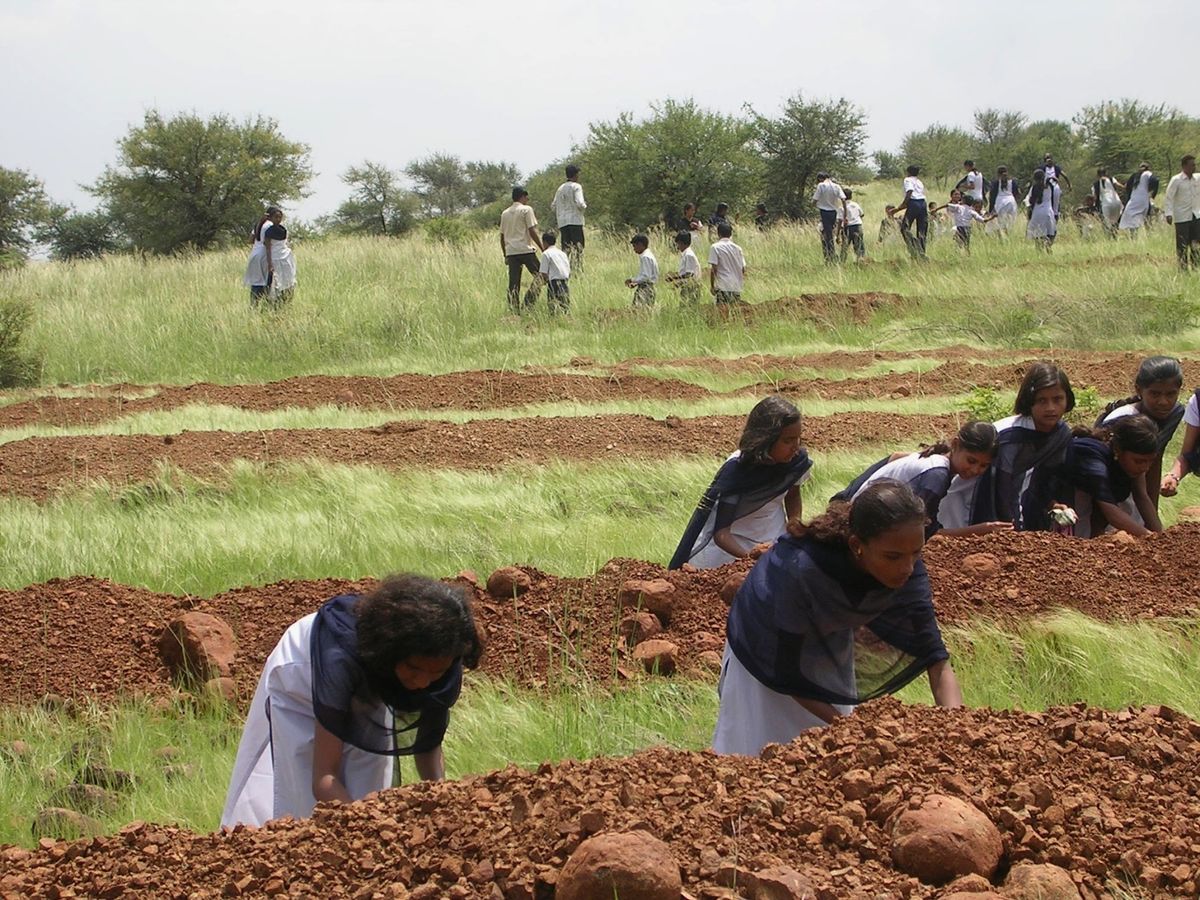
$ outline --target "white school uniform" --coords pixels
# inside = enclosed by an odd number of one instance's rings
[[[1061,195],[1061,191],[1056,182],[1049,182],[1044,186],[1041,203],[1032,204],[1032,188],[1026,196],[1025,202],[1032,207],[1030,218],[1027,227],[1027,237],[1033,239],[1047,238],[1057,236],[1057,213]]]
[[[871,484],[880,480],[894,480],[910,486],[928,472],[938,469],[950,470],[950,460],[945,454],[937,453],[924,457],[917,453],[913,453],[888,463],[872,474],[853,496],[857,497]]]
[[[570,277],[570,261],[568,255],[555,245],[547,247],[543,253],[539,266],[539,272],[544,275],[551,281],[567,281]]]
[[[315,723],[312,688],[311,635],[316,613],[312,613],[289,627],[269,656],[254,695],[239,746],[221,823],[224,827],[241,823],[258,826],[280,816],[309,817],[317,801],[312,792],[313,754]],[[393,757],[370,753],[346,743],[339,777],[353,800],[392,785]],[[390,712],[382,705],[371,714],[379,721],[390,721]]]
[[[983,200],[983,191],[984,179],[981,172],[977,171],[970,171],[964,177],[963,195],[970,200]]]
[[[959,204],[951,203],[946,205],[956,227],[970,230],[975,221],[981,222],[985,221],[984,217],[971,207],[965,204]]]
[[[1017,200],[1013,192],[1013,180],[1010,178],[998,184],[996,197],[993,207],[996,217],[989,225],[992,231],[1007,231],[1015,221],[1019,210]]]
[[[710,266],[716,266],[715,286],[717,290],[739,293],[743,290],[745,261],[742,249],[729,238],[721,238],[710,246],[708,261]]]
[[[1149,190],[1149,183],[1153,174],[1149,171],[1144,171],[1138,176],[1136,185],[1131,193],[1130,199],[1121,215],[1119,222],[1119,228],[1123,230],[1136,230],[1144,224],[1150,209],[1151,201]]]
[[[638,284],[643,284],[652,285],[656,284],[659,278],[659,269],[656,258],[650,249],[646,248],[639,256],[639,270],[636,276],[631,280]]]
[[[974,509],[975,491],[978,485],[978,479],[964,479],[954,475],[947,493],[940,504],[937,519],[942,528],[953,529],[970,527]],[[1032,418],[1028,416],[1013,415],[992,423],[999,434],[1015,426],[1019,426],[1031,430],[1035,428]],[[1033,474],[1032,470],[1026,473],[1018,496],[1022,495],[1028,487]]]
[[[1098,179],[1100,186],[1100,195],[1099,199],[1102,216],[1111,227],[1117,225],[1123,212],[1123,204],[1111,178],[1105,176]]]
[[[844,223],[847,227],[856,225],[861,226],[863,223],[863,211],[861,206],[854,200],[848,200],[846,203],[846,215],[843,215],[842,209],[838,208],[836,212],[836,220],[839,224]]]
[[[690,245],[681,252],[679,264],[679,274],[682,276],[690,276],[698,280],[700,277],[700,264],[697,256],[693,248]]]
[[[270,239],[270,253],[274,272],[271,282],[272,291],[277,292],[285,291],[294,287],[297,281],[297,273],[295,257],[286,238],[284,239]],[[265,241],[267,228],[264,228],[264,245]]]

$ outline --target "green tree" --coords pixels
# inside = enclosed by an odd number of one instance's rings
[[[511,202],[511,189],[522,180],[520,172],[515,164],[504,162],[475,161],[466,163],[464,168],[466,177],[470,208],[475,209],[502,200]]]
[[[455,155],[436,153],[422,159],[411,162],[404,171],[414,184],[413,192],[419,200],[425,217],[430,218],[454,215],[470,207],[470,194],[466,170],[460,159]]]
[[[883,150],[877,150],[872,153],[872,157],[875,163],[875,177],[881,179],[895,179],[904,177],[904,164],[899,154]]]
[[[613,122],[591,123],[587,139],[571,152],[584,174],[590,212],[596,210],[594,217],[618,226],[643,228],[674,219],[688,200],[698,203],[702,210],[712,209],[718,201],[728,202],[734,210],[749,206],[761,186],[762,163],[753,148],[754,125],[743,119],[702,109],[692,101],[667,100],[651,106],[651,117],[638,121],[629,113],[623,113]]]
[[[125,245],[111,216],[104,210],[82,213],[63,207],[56,210],[50,222],[39,230],[38,238],[49,245],[51,257],[57,260],[68,260],[96,258],[125,249]]]
[[[43,183],[26,171],[0,167],[0,269],[21,265],[32,247],[39,228],[48,224],[54,211],[45,191]]]
[[[763,181],[765,201],[770,209],[789,217],[797,218],[812,216],[815,210],[809,197],[818,172],[823,170],[847,180],[862,162],[862,150],[866,137],[864,112],[845,99],[806,102],[799,93],[787,100],[778,118],[767,118],[746,107],[753,126],[754,144],[764,162]]]
[[[978,167],[990,177],[999,165],[1013,166],[1012,156],[1027,128],[1027,117],[1019,112],[988,108],[974,111],[973,122],[975,144],[972,155]]]
[[[917,165],[921,167],[924,180],[945,188],[957,183],[962,174],[964,161],[972,156],[974,145],[971,135],[961,128],[935,124],[921,131],[909,133],[902,140],[900,155],[904,166]]]
[[[365,160],[361,165],[348,167],[341,180],[353,189],[350,198],[343,202],[332,216],[323,223],[332,231],[394,236],[406,233],[415,226],[420,207],[420,200],[400,185],[400,175],[380,163]]]
[[[1180,157],[1188,152],[1195,152],[1200,140],[1200,120],[1186,115],[1181,110],[1161,104],[1146,104],[1136,100],[1122,99],[1085,107],[1072,119],[1078,129],[1080,141],[1091,163],[1107,166],[1111,173],[1120,177],[1133,171],[1144,160],[1163,172],[1174,171]]]
[[[312,175],[308,146],[284,138],[274,120],[260,116],[240,123],[222,114],[205,119],[193,113],[167,118],[153,110],[119,142],[118,165],[108,167],[90,191],[103,200],[115,221],[137,247],[164,254],[188,246],[203,249],[230,243],[243,243],[266,204],[300,199]]]

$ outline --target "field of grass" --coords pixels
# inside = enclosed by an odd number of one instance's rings
[[[932,243],[928,264],[911,263],[899,242],[869,245],[868,264],[823,266],[816,232],[799,226],[738,234],[751,266],[746,298],[755,304],[802,293],[892,291],[905,299],[860,323],[846,317],[713,322],[660,286],[658,309],[632,312],[621,281],[636,268],[624,234],[589,233],[586,272],[572,287],[572,316],[508,316],[503,295],[505,274],[492,234],[455,246],[425,240],[342,239],[297,246],[301,285],[293,307],[277,313],[252,313],[239,280],[244,257],[232,252],[174,259],[119,258],[71,265],[46,264],[0,275],[0,297],[28,300],[35,309],[30,344],[43,358],[39,390],[72,395],[95,383],[259,382],[312,373],[383,375],[567,365],[574,356],[590,356],[600,365],[644,357],[632,371],[728,391],[771,378],[844,377],[835,370],[724,375],[670,365],[678,357],[807,353],[839,348],[914,349],[964,343],[983,349],[1045,347],[1183,352],[1200,347],[1200,280],[1179,275],[1166,229],[1131,240],[1083,239],[1068,225],[1052,256],[1040,253],[1020,236],[994,241],[977,236],[969,259],[946,236]],[[202,480],[166,468],[151,482],[133,485],[82,484],[43,503],[0,495],[0,587],[13,587],[84,573],[161,591],[207,595],[236,586],[292,578],[365,577],[405,568],[440,576],[522,562],[564,576],[588,574],[615,555],[665,561],[715,463],[692,457],[583,464],[569,461],[469,472],[430,467],[391,470],[313,462],[269,466],[233,461],[219,478]],[[102,818],[108,828],[137,817],[208,830],[217,822],[241,721],[229,710],[176,705],[164,710],[132,697],[118,707],[66,712],[0,707],[0,842],[30,843],[29,818],[75,775],[83,750],[138,776],[138,787]],[[1032,710],[1079,700],[1108,707],[1155,701],[1200,716],[1196,622],[1113,626],[1066,613],[1007,631],[983,620],[947,633],[969,703]],[[446,751],[451,774],[635,750],[657,742],[694,749],[706,746],[717,708],[714,684],[683,679],[537,693],[479,678],[472,681],[456,713]],[[552,404],[477,413],[372,411],[332,406],[252,412],[228,407],[190,406],[82,427],[29,426],[0,432],[0,444],[34,435],[171,433],[186,429],[363,428],[396,418],[464,420],[539,415],[742,415],[752,398],[721,397],[695,402]],[[803,489],[807,511],[820,511],[827,497],[891,446],[817,456],[813,480]],[[802,404],[808,416],[862,410],[936,414],[965,408],[964,394],[927,399],[822,401]],[[1178,499],[1163,503],[1166,522],[1200,499],[1196,478],[1189,478]],[[188,777],[169,780],[157,751],[177,747],[171,763],[191,766]],[[872,187],[866,197],[869,222],[891,197]],[[674,267],[666,236],[654,236],[663,271]],[[921,371],[933,363],[916,353],[893,367]],[[905,700],[929,702],[925,685],[907,688]],[[31,394],[0,395],[0,405]]]

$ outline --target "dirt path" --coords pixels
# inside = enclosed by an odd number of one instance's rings
[[[424,467],[491,469],[518,462],[547,463],[563,460],[657,459],[693,455],[722,456],[735,447],[745,421],[743,416],[654,419],[636,414],[553,418],[532,417],[507,420],[481,420],[460,424],[438,421],[394,422],[368,429],[302,429],[253,432],[185,432],[172,436],[126,435],[31,438],[0,445],[0,492],[45,499],[59,488],[104,479],[117,485],[151,478],[158,464],[166,461],[194,475],[209,476],[237,458],[264,463],[314,458],[338,463],[392,468]],[[863,446],[911,446],[951,431],[958,426],[950,416],[912,416],[884,413],[850,413],[827,417],[810,417],[805,420],[805,442],[814,451]]]

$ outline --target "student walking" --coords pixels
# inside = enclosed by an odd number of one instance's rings
[[[974,222],[986,223],[996,216],[992,215],[984,216],[974,208],[975,204],[967,201],[957,189],[951,192],[950,202],[945,205],[944,209],[950,214],[955,227],[955,236],[956,242],[969,256],[972,228]]]
[[[733,227],[726,221],[717,227],[718,240],[710,245],[708,258],[710,289],[717,305],[737,304],[742,302],[741,294],[744,286],[745,270],[745,260],[742,248],[732,241]]]
[[[537,219],[531,206],[527,204],[528,194],[524,187],[517,186],[512,189],[512,204],[502,212],[500,220],[500,241],[508,271],[508,288],[507,299],[511,310],[518,313],[533,306],[536,301],[540,286],[540,268],[536,250],[544,249],[537,231]],[[522,301],[520,293],[523,268],[533,276],[533,280]]]
[[[802,511],[800,487],[810,477],[812,463],[802,444],[802,424],[800,412],[794,405],[779,395],[771,395],[758,402],[748,415],[737,449],[720,468],[698,504],[669,563],[669,568],[677,569],[687,562],[697,568],[714,568],[746,556],[756,545],[774,541],[786,532],[787,522],[800,516]]]
[[[819,172],[817,176],[818,181],[812,199],[818,210],[821,222],[821,244],[825,262],[831,265],[835,260],[834,236],[838,211],[841,211],[843,220],[847,217],[845,192],[832,178],[828,173]]]
[[[247,265],[243,281],[250,289],[251,308],[258,308],[261,302],[264,306],[277,308],[288,303],[293,297],[297,279],[295,258],[288,242],[288,231],[283,225],[283,214],[281,209],[270,205],[252,232],[253,247]]]
[[[1065,184],[1069,191],[1071,188],[1071,181],[1063,169],[1055,163],[1052,155],[1048,153],[1044,155],[1043,163],[1037,170],[1042,171],[1046,180],[1049,181],[1053,180],[1061,184]]]
[[[698,302],[700,297],[700,263],[692,247],[692,233],[688,231],[680,231],[675,237],[675,244],[680,253],[679,267],[678,272],[667,274],[663,280],[673,284],[679,291],[681,301],[690,305]]]
[[[1196,160],[1194,155],[1188,154],[1181,159],[1181,171],[1172,177],[1168,184],[1164,202],[1164,210],[1166,222],[1174,225],[1177,257],[1181,271],[1200,270],[1200,179],[1195,177]]]
[[[582,271],[582,260],[585,242],[584,231],[584,213],[587,208],[582,187],[579,182],[579,166],[572,164],[565,167],[566,181],[557,189],[553,202],[554,209],[563,251],[572,259],[578,271]]]
[[[984,198],[985,178],[977,168],[973,160],[966,160],[963,164],[965,174],[955,186],[961,193],[963,199],[967,205],[973,207],[977,202],[981,204]]]
[[[625,281],[626,286],[634,289],[632,305],[636,307],[643,306],[653,306],[656,298],[656,284],[659,278],[659,269],[655,255],[649,249],[649,238],[643,234],[636,234],[630,241],[634,251],[639,257],[639,271],[635,276]]]
[[[1098,167],[1096,180],[1093,185],[1092,194],[1107,232],[1114,237],[1124,208],[1118,191],[1124,189],[1124,185],[1116,181],[1109,176],[1105,167]]]
[[[1040,248],[1049,252],[1056,237],[1061,191],[1056,181],[1052,179],[1047,180],[1044,170],[1039,169],[1034,172],[1030,190],[1025,199],[1029,217],[1027,228],[1027,237],[1035,241]]]
[[[718,753],[756,756],[767,743],[787,743],[805,731],[851,713],[857,704],[899,690],[925,671],[936,703],[944,707],[962,706],[962,695],[938,627],[928,574],[921,557],[925,539],[926,507],[906,485],[880,480],[849,503],[835,503],[808,525],[797,525],[756,562],[734,598],[727,622],[727,638],[718,687],[720,702],[712,748]]]
[[[1017,199],[1018,185],[1016,181],[1010,177],[1006,166],[998,166],[996,179],[991,185],[989,193],[988,213],[995,216],[993,223],[997,231],[1006,234],[1016,221],[1019,209]]]
[[[1127,200],[1118,225],[1119,230],[1133,234],[1145,223],[1151,209],[1151,201],[1157,194],[1159,186],[1158,180],[1153,174],[1148,163],[1142,163],[1138,170],[1126,183]]]
[[[842,242],[840,254],[840,261],[845,262],[849,247],[852,245],[857,259],[862,260],[866,254],[863,233],[863,208],[853,199],[853,190],[844,188],[845,200],[844,209],[839,209],[837,215],[838,228],[842,236]]]
[[[571,275],[571,261],[567,254],[556,246],[556,235],[552,232],[546,232],[541,236],[544,249],[539,268],[540,277],[547,283],[548,294],[547,299],[549,310],[552,314],[557,312],[568,313],[570,304],[569,280]]]
[[[451,708],[460,695],[464,668],[475,668],[482,651],[470,607],[460,589],[418,575],[395,575],[367,594],[337,596],[288,628],[267,659],[250,708],[237,753],[221,825],[259,825],[281,816],[308,817],[321,800],[351,801],[391,786],[394,757],[411,755],[422,780],[438,780],[444,777],[442,746]]]
[[[904,198],[898,206],[885,208],[889,216],[901,210],[905,211],[901,226],[901,231],[910,254],[914,258],[925,259],[929,219],[925,188],[919,177],[920,167],[913,165],[907,168],[903,185],[905,193]],[[911,234],[914,223],[916,228],[916,235]]]

